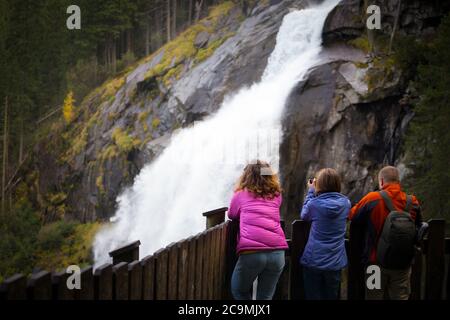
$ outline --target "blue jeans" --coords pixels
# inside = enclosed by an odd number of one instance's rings
[[[341,270],[335,271],[319,270],[319,269],[307,267],[303,266],[303,274],[305,294],[305,298],[308,300],[337,300],[339,296],[339,292],[341,276]]]
[[[241,254],[234,269],[231,281],[231,288],[234,299],[239,300],[252,300],[252,289],[253,283],[257,277],[258,279],[256,299],[259,300],[271,300],[274,294],[278,280],[283,270],[285,263],[285,252],[282,250],[277,250],[273,251],[263,251],[255,253]]]

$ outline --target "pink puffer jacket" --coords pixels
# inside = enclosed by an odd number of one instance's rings
[[[286,241],[285,236],[280,224],[280,208],[282,200],[281,195],[271,199],[264,199],[259,197],[255,197],[253,193],[243,190],[235,193],[231,201],[228,212],[228,217],[233,220],[240,220],[240,228],[238,236],[237,253],[244,251],[263,250],[268,250],[287,249],[288,245]]]

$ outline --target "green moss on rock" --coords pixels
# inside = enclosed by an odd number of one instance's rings
[[[370,50],[370,44],[367,36],[365,35],[363,35],[359,37],[348,41],[348,44],[352,45],[352,46],[357,48],[360,49],[366,53],[368,53]]]
[[[173,77],[178,76],[181,71],[180,64],[187,59],[195,58],[199,52],[195,46],[195,40],[198,34],[202,32],[212,33],[215,32],[218,22],[222,17],[228,15],[230,11],[235,5],[232,1],[227,1],[212,8],[208,16],[197,23],[193,25],[183,32],[176,38],[169,42],[156,52],[152,57],[163,52],[164,52],[161,62],[148,71],[145,76],[145,80],[152,77],[163,77],[163,83],[168,84],[168,81]],[[204,58],[213,53],[209,52],[202,52],[200,57]],[[218,47],[217,42],[214,47]],[[174,68],[176,69],[174,71],[170,70]]]
[[[140,145],[140,140],[136,138],[133,137],[119,127],[115,128],[112,134],[112,138],[115,144],[121,152],[126,153],[130,151],[134,148]]]
[[[154,118],[152,121],[152,127],[153,129],[157,129],[159,126],[161,122],[159,118]]]

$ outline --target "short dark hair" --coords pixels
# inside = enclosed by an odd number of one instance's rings
[[[320,170],[317,174],[316,181],[316,193],[336,192],[340,192],[341,190],[341,180],[339,174],[334,169],[330,168],[325,168]]]

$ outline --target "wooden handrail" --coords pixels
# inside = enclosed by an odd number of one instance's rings
[[[223,207],[217,209],[205,212],[202,215],[207,218],[206,219],[206,228],[208,229],[220,224],[221,223],[225,221],[225,213],[228,209],[227,207]]]
[[[237,260],[236,247],[239,225],[238,221],[228,220],[206,230],[199,234],[172,244],[140,260],[132,257],[139,254],[139,240],[111,252],[115,264],[104,264],[94,270],[90,267],[84,268],[81,273],[82,290],[70,292],[65,286],[67,276],[64,272],[54,273],[43,271],[33,274],[29,279],[19,274],[5,280],[0,286],[0,300],[9,299],[32,299],[81,300],[142,299],[146,300],[157,299],[232,299],[230,287],[233,270]],[[432,220],[427,238],[423,242],[422,248],[415,253],[417,262],[413,266],[411,279],[412,289],[411,299],[441,299],[443,291],[450,297],[450,265],[445,270],[445,255],[450,253],[450,238],[444,238],[445,222],[441,220]],[[292,238],[287,240],[289,248],[286,253],[286,267],[281,276],[274,299],[303,299],[302,270],[299,260],[308,240],[310,224],[304,221],[297,220],[292,223]],[[345,240],[349,262],[347,299],[364,299],[364,267],[361,263],[361,255],[364,244],[364,226],[356,224],[350,226],[350,238]],[[225,213],[225,207],[208,212],[205,216],[213,216],[220,213]],[[425,291],[421,292],[422,282],[425,277]],[[425,261],[424,268],[421,261]]]
[[[114,265],[119,263],[122,262],[131,262],[137,260],[139,260],[139,247],[141,243],[139,239],[129,244],[109,252],[109,256],[112,257]]]

